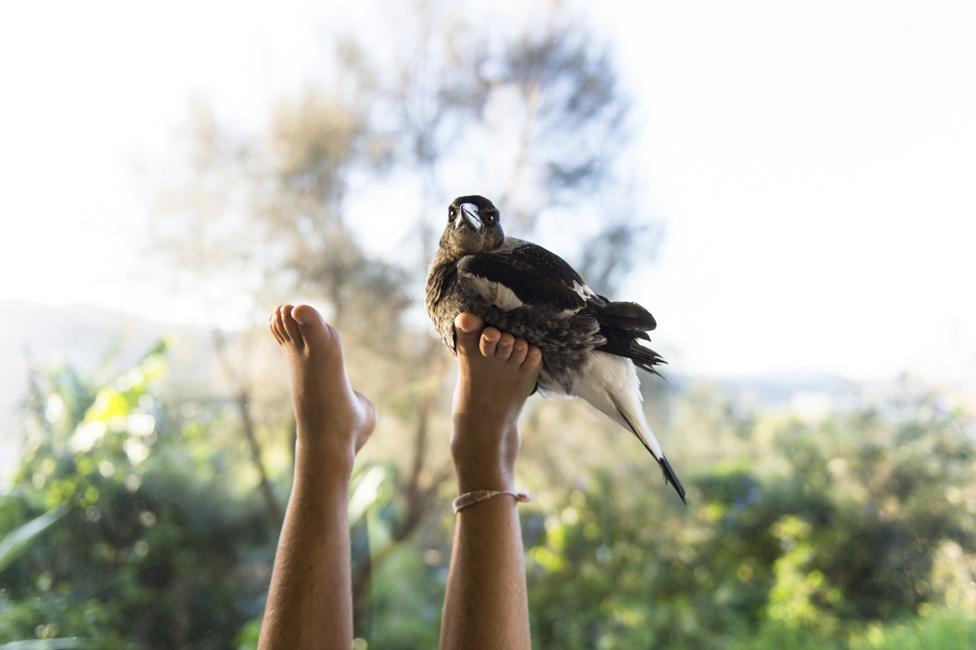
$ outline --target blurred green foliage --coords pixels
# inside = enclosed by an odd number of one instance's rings
[[[972,579],[976,498],[973,481],[974,446],[972,421],[957,412],[945,412],[921,399],[891,420],[874,411],[837,414],[812,425],[790,417],[760,416],[756,427],[769,427],[770,437],[756,435],[743,458],[724,460],[693,478],[695,501],[685,514],[665,507],[658,495],[633,493],[640,479],[598,471],[584,489],[570,493],[558,517],[546,516],[544,541],[529,551],[532,614],[537,636],[560,648],[726,647],[735,636],[745,637],[742,647],[761,647],[755,635],[781,647],[805,647],[833,639],[842,646],[872,624],[905,619],[947,604],[966,617],[974,611]]]
[[[543,477],[544,492],[522,510],[534,640],[539,648],[963,648],[976,644],[976,522],[974,420],[936,395],[911,394],[881,405],[805,420],[788,411],[743,413],[726,403],[727,427],[711,428],[707,408],[685,410],[682,431],[697,425],[725,457],[685,452],[692,504],[685,510],[660,484],[654,469],[639,456],[594,469],[575,483],[556,475]],[[208,432],[222,426],[219,413],[174,409],[157,396],[166,353],[162,344],[113,382],[95,386],[65,367],[41,377],[28,404],[28,442],[12,487],[0,500],[0,642],[35,640],[102,648],[255,647],[277,533],[252,482],[237,480],[237,468],[248,463],[208,440]],[[414,538],[396,547],[374,573],[369,592],[366,643],[379,649],[435,647],[453,522],[443,494],[443,515],[426,522]],[[383,552],[398,516],[392,488],[397,467],[365,463],[356,470],[350,506],[356,562]],[[674,399],[703,401],[700,391],[689,391]],[[288,476],[280,476],[277,487],[286,490]]]
[[[65,514],[39,534],[3,572],[0,599],[0,641],[37,638],[80,637],[93,641],[94,647],[209,647],[215,639],[233,639],[245,618],[260,612],[267,575],[266,558],[272,552],[275,535],[264,520],[260,502],[232,493],[231,483],[213,472],[213,458],[197,456],[187,438],[193,438],[196,423],[171,419],[150,389],[165,369],[165,345],[160,345],[116,381],[104,386],[92,386],[66,368],[51,374],[32,402],[37,430],[31,435],[12,488],[0,501],[0,534],[13,530],[45,511]]]

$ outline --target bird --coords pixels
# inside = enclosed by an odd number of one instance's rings
[[[504,235],[498,208],[488,199],[479,195],[464,195],[453,200],[448,209],[448,220],[428,270],[425,289],[425,308],[436,330],[451,351],[456,354],[454,319],[459,313],[468,312],[481,316],[485,323],[524,339],[542,350],[542,366],[535,389],[544,396],[557,395],[580,398],[632,433],[657,461],[667,483],[671,484],[683,502],[687,504],[685,489],[667,459],[643,412],[637,367],[660,376],[655,366],[666,363],[660,355],[639,342],[651,340],[647,333],[657,328],[655,318],[638,303],[613,301],[591,289],[573,267],[557,255],[536,244]]]

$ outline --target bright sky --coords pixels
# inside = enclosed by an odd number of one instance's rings
[[[726,375],[813,369],[862,379],[887,377],[907,369],[944,382],[976,377],[976,253],[976,3],[938,0],[782,1],[621,2],[600,2],[593,19],[614,42],[619,66],[639,112],[635,168],[648,210],[666,222],[666,238],[654,263],[636,274],[623,296],[648,304],[661,324],[657,336],[681,372]],[[0,82],[4,92],[0,128],[0,298],[56,303],[87,303],[179,320],[179,304],[150,292],[125,270],[137,267],[152,192],[136,182],[133,166],[165,151],[193,93],[213,101],[220,116],[245,126],[259,125],[271,100],[313,76],[323,51],[322,36],[336,19],[317,2],[290,0],[272,5],[235,2],[174,2],[152,5],[123,2],[5,4],[0,10]]]

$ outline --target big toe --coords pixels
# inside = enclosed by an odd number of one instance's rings
[[[303,337],[310,346],[317,347],[325,347],[332,346],[338,338],[338,333],[330,326],[326,322],[317,310],[309,305],[302,304],[293,308],[291,312],[292,317],[299,327]]]
[[[465,312],[458,314],[454,321],[457,346],[459,350],[465,353],[477,353],[479,342],[481,332],[484,328],[484,323],[483,319],[475,314]]]

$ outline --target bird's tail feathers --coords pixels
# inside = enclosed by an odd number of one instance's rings
[[[596,308],[598,320],[603,324],[623,330],[645,339],[649,341],[649,337],[643,332],[654,330],[656,326],[656,322],[653,316],[643,307],[636,302],[608,302]]]
[[[662,375],[656,370],[655,365],[661,365],[667,363],[658,353],[639,344],[636,340],[632,340],[626,348],[622,355],[632,360],[635,365],[648,372],[652,373],[661,377]]]
[[[671,484],[685,505],[687,505],[686,493],[681,482],[674,471],[644,417],[632,418],[625,412],[611,394],[611,400],[619,415],[649,453],[656,459],[660,466],[666,482]],[[642,428],[646,429],[646,433],[641,431]],[[653,444],[655,448],[650,445]]]
[[[686,492],[677,476],[666,457],[662,455],[658,461],[664,475],[665,481],[671,484],[677,492],[683,503],[687,506]]]
[[[606,341],[597,349],[607,353],[631,359],[637,367],[654,374],[661,376],[654,366],[667,363],[657,352],[640,344],[639,339],[651,341],[646,331],[652,330],[656,325],[652,316],[637,303],[616,302],[607,304],[596,311],[596,317],[600,325],[600,333]]]
[[[671,484],[686,504],[685,490],[664,455],[661,446],[646,420],[641,404],[640,382],[633,363],[622,355],[594,350],[571,394],[580,397],[623,427],[629,429],[658,462],[667,481]]]

